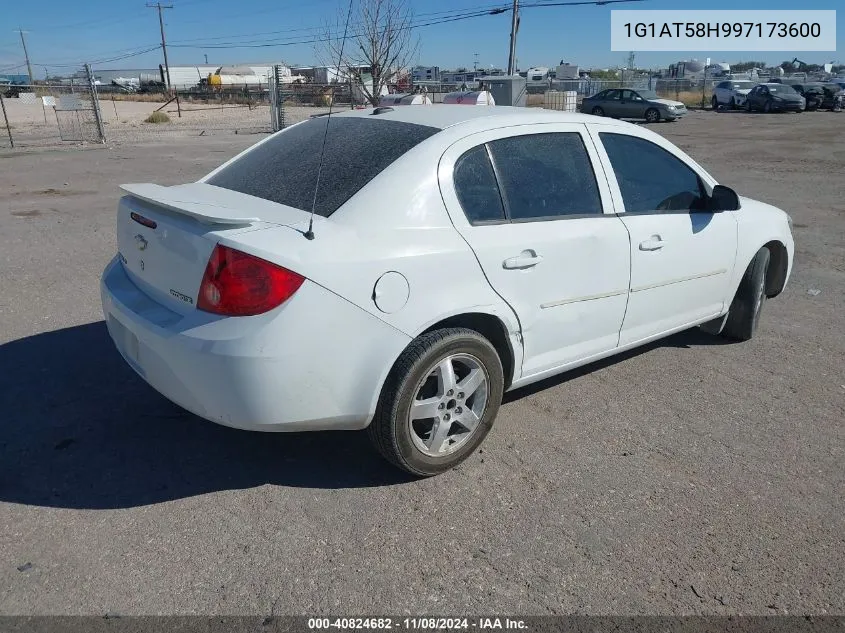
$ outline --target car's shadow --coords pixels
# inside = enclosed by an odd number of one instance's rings
[[[223,490],[251,488],[265,484],[315,488],[345,488],[396,485],[412,480],[379,458],[369,445],[364,432],[297,433],[252,433],[225,428],[202,420],[169,403],[132,372],[114,349],[103,321],[36,335],[0,345],[0,501],[32,505],[84,509],[129,508]],[[506,400],[510,402],[660,345],[685,346],[716,343],[721,340],[692,330],[645,348],[627,353],[508,394]]]

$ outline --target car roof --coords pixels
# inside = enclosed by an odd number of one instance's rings
[[[438,128],[442,130],[470,122],[477,122],[479,127],[492,129],[517,124],[544,123],[584,123],[595,122],[598,118],[588,115],[535,108],[500,106],[433,104],[422,105],[397,106],[374,115],[374,109],[350,110],[331,115],[341,118],[368,118],[378,120],[402,122]]]

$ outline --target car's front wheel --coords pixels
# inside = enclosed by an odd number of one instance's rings
[[[716,95],[713,95],[711,101],[712,110],[717,111],[719,107],[718,99],[717,99]]]
[[[603,108],[597,106],[592,109],[592,115],[602,117],[605,115]]]
[[[419,476],[431,476],[447,471],[463,461],[478,447],[492,427],[500,405],[504,387],[503,369],[497,351],[487,339],[475,331],[462,328],[447,328],[426,333],[414,340],[396,361],[384,385],[375,416],[369,428],[369,435],[378,451],[390,462],[409,473]]]
[[[645,113],[645,117],[646,121],[650,123],[654,123],[659,122],[660,118],[660,112],[655,108],[649,108]]]
[[[724,327],[721,332],[723,336],[742,341],[750,340],[754,335],[758,327],[763,304],[766,298],[766,275],[770,260],[770,250],[763,246],[755,255],[745,272],[730,307]]]

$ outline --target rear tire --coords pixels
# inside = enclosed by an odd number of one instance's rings
[[[489,340],[472,330],[463,328],[447,328],[426,333],[412,341],[393,366],[383,388],[374,418],[367,431],[375,447],[385,459],[399,468],[414,475],[424,477],[440,474],[456,466],[472,454],[491,429],[499,409],[504,388],[503,368],[498,353]],[[454,371],[453,380],[448,378],[441,369],[445,365]],[[474,375],[481,382],[471,390],[469,377]],[[432,402],[434,408],[430,414],[420,406]],[[411,410],[416,404],[417,415]],[[445,430],[438,434],[442,424]],[[476,417],[465,417],[471,413]]]
[[[721,333],[725,337],[741,341],[746,341],[751,339],[757,331],[762,308],[766,298],[766,275],[770,260],[770,251],[764,246],[755,255],[745,272],[730,307],[724,327]]]

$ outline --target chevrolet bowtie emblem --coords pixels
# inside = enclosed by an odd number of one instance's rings
[[[135,238],[136,244],[139,250],[145,250],[148,244],[147,240],[141,235],[139,234],[135,236]]]

